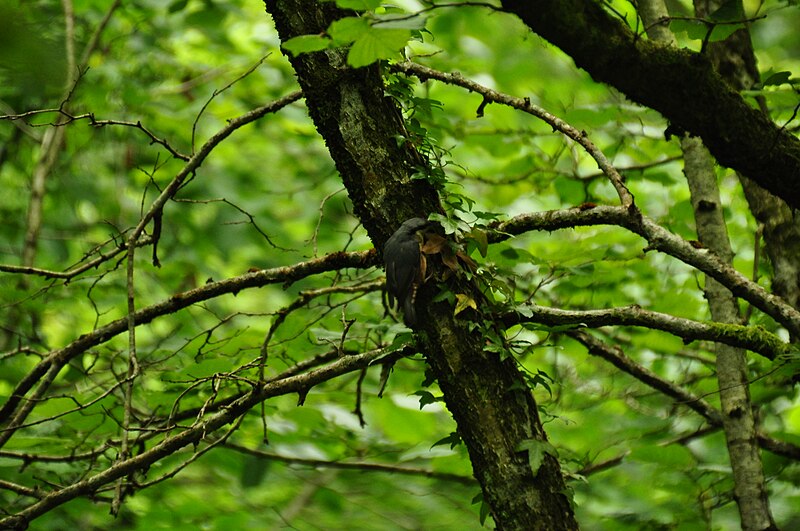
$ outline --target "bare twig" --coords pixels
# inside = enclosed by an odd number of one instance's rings
[[[724,325],[713,322],[702,322],[657,312],[646,310],[638,306],[630,306],[599,310],[573,311],[535,305],[526,305],[513,312],[506,314],[501,317],[506,326],[526,322],[539,323],[548,326],[572,325],[593,328],[607,326],[638,326],[666,332],[681,338],[686,343],[697,340],[707,340],[747,349],[773,360],[782,354],[788,353],[793,347],[765,329],[740,325]]]
[[[4,264],[0,264],[0,271],[8,273],[35,276],[41,276],[47,279],[71,279],[90,269],[95,268],[115,257],[127,249],[127,242],[122,241],[117,247],[106,253],[99,252],[97,257],[80,265],[63,272],[49,270],[33,267],[17,266]],[[136,244],[138,248],[152,243],[152,238],[145,234]]]
[[[272,397],[295,392],[304,393],[320,383],[341,375],[356,371],[387,355],[386,350],[378,349],[357,355],[341,357],[326,366],[302,375],[292,376],[272,383],[268,383],[247,393],[214,415],[175,435],[165,439],[151,448],[116,464],[101,472],[63,488],[58,489],[42,497],[39,501],[16,514],[0,519],[0,528],[24,528],[35,518],[79,496],[89,494],[110,483],[141,470],[146,469],[155,462],[187,445],[198,442],[207,434],[213,433],[234,421],[260,402]]]
[[[466,78],[457,72],[451,73],[443,72],[408,61],[392,65],[393,70],[418,77],[423,80],[434,79],[449,84],[459,86],[483,96],[483,101],[478,109],[478,116],[482,116],[483,108],[489,103],[498,103],[503,104],[535,116],[577,143],[593,158],[614,187],[620,199],[622,206],[634,212],[635,208],[633,196],[625,185],[622,177],[614,166],[588,137],[585,131],[578,130],[563,120],[531,102],[529,98],[519,98],[498,92]]]
[[[720,411],[712,406],[702,398],[694,395],[681,387],[660,377],[653,372],[630,359],[619,348],[609,345],[587,333],[582,331],[568,331],[567,335],[585,346],[590,354],[601,357],[619,369],[659,392],[688,407],[703,417],[709,425],[718,428],[722,428],[722,417]],[[796,460],[800,458],[800,446],[773,438],[758,432],[757,437],[759,446],[776,454]]]
[[[65,455],[45,455],[29,453],[4,451],[0,451],[0,457],[7,459],[19,460],[26,463],[35,462],[64,463],[70,463],[85,460],[92,460],[103,454],[111,445],[109,443],[105,443],[95,450],[81,453],[73,453]]]
[[[617,368],[631,375],[635,378],[671,398],[679,404],[685,405],[700,415],[712,424],[721,424],[721,416],[719,411],[701,398],[693,395],[678,385],[663,379],[645,367],[638,364],[626,356],[620,349],[611,346],[583,331],[569,331],[567,335],[584,345],[592,355],[599,356],[613,364]]]
[[[299,458],[284,456],[277,454],[249,448],[233,443],[225,443],[223,447],[242,453],[265,459],[289,464],[320,468],[329,468],[357,470],[426,477],[439,480],[454,482],[471,486],[478,484],[473,477],[456,474],[432,471],[426,469],[367,462],[354,462]]]
[[[198,199],[191,199],[182,198],[178,199],[175,199],[175,202],[188,203],[205,204],[209,203],[220,202],[230,206],[248,218],[248,222],[262,237],[271,247],[284,251],[291,251],[294,249],[285,248],[276,244],[256,222],[254,217],[251,213],[229,200],[224,198]],[[228,222],[224,224],[234,225],[243,223],[242,222]]]
[[[277,329],[283,324],[288,316],[293,312],[308,305],[313,300],[319,297],[326,296],[337,293],[352,293],[373,291],[383,286],[385,280],[381,279],[376,281],[360,284],[356,286],[343,286],[339,285],[311,290],[305,290],[300,292],[296,300],[287,306],[277,311],[275,318],[272,322],[263,342],[260,350],[259,367],[259,381],[265,381],[264,372],[268,358],[270,342]]]
[[[135,277],[135,246],[129,241],[127,252],[126,285],[127,289],[127,309],[128,359],[127,376],[123,387],[124,391],[122,430],[120,449],[116,462],[121,462],[129,457],[129,430],[131,425],[134,382],[139,373],[139,364],[136,350],[135,295],[134,281]],[[121,508],[124,493],[123,488],[124,482],[121,477],[117,483],[111,507],[111,514],[116,516]]]
[[[0,480],[0,489],[8,490],[22,496],[26,496],[39,499],[42,497],[42,493],[38,490],[34,489],[8,481],[4,480]]]
[[[665,229],[647,217],[630,214],[624,207],[597,206],[589,209],[576,208],[524,214],[515,217],[507,221],[494,223],[489,227],[497,231],[489,235],[489,242],[495,242],[507,239],[511,236],[532,230],[551,230],[593,225],[614,225],[622,227],[644,238],[648,244],[644,251],[657,250],[673,257],[703,272],[717,280],[737,296],[747,300],[762,311],[769,315],[794,335],[800,335],[800,312],[780,298],[768,292],[761,286],[753,282],[707,249],[696,247],[689,242]]]
[[[220,89],[215,89],[212,94],[201,108],[198,113],[192,125],[191,144],[192,153],[195,153],[195,144],[197,124],[207,108],[216,97],[230,88],[235,84],[250,75],[259,67],[260,67],[270,54],[267,54],[260,59],[243,73]]]
[[[345,267],[365,268],[377,265],[377,256],[374,250],[360,252],[336,253],[298,264],[253,272],[237,277],[210,283],[186,292],[176,294],[164,301],[136,311],[132,318],[136,326],[147,324],[157,317],[173,313],[199,302],[226,294],[236,293],[245,289],[279,283],[289,284],[308,276]],[[0,448],[23,423],[35,404],[35,399],[24,399],[29,390],[39,383],[32,398],[40,399],[64,365],[87,349],[107,341],[128,330],[128,316],[114,321],[83,335],[66,346],[50,353],[23,378],[0,409],[0,423],[8,422],[7,426],[0,430]]]
[[[148,210],[142,217],[137,225],[129,236],[129,241],[136,241],[147,225],[154,217],[175,194],[180,188],[188,177],[194,174],[214,148],[236,130],[268,114],[276,112],[288,105],[300,99],[303,95],[299,90],[270,103],[252,110],[229,121],[227,125],[206,141],[197,152],[193,154],[186,164],[153,202]]]
[[[228,429],[222,437],[216,438],[203,448],[195,453],[170,472],[164,474],[150,481],[144,483],[136,484],[137,490],[144,489],[174,477],[181,471],[217,446],[224,445],[231,435],[241,426],[244,416],[240,416],[236,421],[232,427]]]

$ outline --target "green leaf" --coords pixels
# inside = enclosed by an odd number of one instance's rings
[[[501,256],[508,259],[508,260],[515,261],[521,256],[521,252],[515,248],[511,247],[505,247],[500,252]]]
[[[527,450],[528,454],[529,465],[533,474],[536,475],[544,459],[545,455],[550,455],[557,459],[558,455],[557,450],[549,442],[532,439],[525,439],[517,446],[516,451],[522,452]]]
[[[708,40],[711,42],[715,42],[724,40],[740,29],[746,28],[744,24],[725,24],[715,26]]]
[[[528,306],[527,305],[523,305],[516,308],[517,313],[524,317],[530,318],[533,314],[533,313],[532,309]],[[522,326],[525,327],[524,323]]]
[[[458,220],[454,219],[438,214],[433,214],[429,216],[429,220],[438,222],[443,228],[446,234],[452,234],[458,230]]]
[[[188,0],[175,0],[169,5],[168,9],[168,13],[172,14],[184,10],[188,3]]]
[[[394,58],[398,56],[400,51],[407,43],[411,36],[409,30],[378,30],[373,28],[372,30],[364,34],[355,41],[348,54],[348,63],[355,68],[371,64],[378,60]]]
[[[745,17],[743,9],[743,4],[741,0],[729,0],[725,2],[717,9],[708,16],[710,20],[718,22],[742,21]]]
[[[482,500],[481,503],[479,515],[479,518],[481,525],[484,525],[487,518],[490,512],[490,506],[486,502]]]
[[[694,19],[690,20],[673,20],[670,24],[670,28],[675,34],[685,32],[688,38],[695,40],[704,40],[710,29],[709,25],[699,20]]]
[[[490,511],[490,507],[485,501],[481,491],[472,498],[471,503],[473,505],[480,503],[480,509],[479,514],[480,524],[484,525]]]
[[[745,20],[741,0],[729,0],[708,16],[710,23],[699,20],[675,20],[670,25],[671,30],[676,33],[684,31],[690,39],[713,42],[727,39],[732,34],[738,30],[744,28],[744,23],[731,23]]]
[[[456,316],[468,308],[472,308],[473,310],[477,311],[477,305],[475,301],[469,296],[465,294],[456,294],[457,303],[453,315]]]
[[[337,45],[345,45],[351,43],[365,34],[370,31],[369,23],[367,19],[359,17],[346,17],[333,22],[327,30]]]
[[[294,56],[304,53],[312,52],[330,48],[334,45],[331,39],[321,35],[301,35],[292,38],[283,43],[283,48],[290,52]]]
[[[540,385],[546,389],[552,398],[552,390],[550,384],[555,380],[542,370],[538,370],[536,375],[526,375],[527,382],[531,389],[535,389],[536,387]]]
[[[474,241],[481,256],[485,258],[487,256],[488,248],[488,237],[486,232],[478,228],[473,227],[471,231],[465,236],[473,241]]]
[[[452,206],[456,210],[464,212],[469,212],[473,207],[475,203],[475,199],[466,195],[453,192],[451,192],[448,196],[447,200],[448,204]]]
[[[676,33],[685,32],[690,39],[695,40],[714,42],[724,40],[739,29],[744,28],[744,24],[711,24],[698,20],[675,20],[670,25],[671,30]]]
[[[409,332],[404,332],[396,335],[390,345],[386,347],[386,351],[389,352],[405,347],[407,345],[414,343],[414,335]]]
[[[336,5],[343,9],[349,9],[359,11],[364,11],[373,10],[380,6],[382,0],[336,0]]]
[[[777,86],[785,83],[789,83],[792,73],[789,71],[772,72],[772,69],[762,75],[762,79],[761,86]]]
[[[443,103],[438,100],[430,98],[412,97],[411,101],[416,111],[430,114],[434,110],[441,110],[443,107]]]
[[[488,220],[492,221],[500,218],[503,214],[499,212],[483,211],[479,211],[475,210],[477,211],[472,211],[472,214],[477,218],[483,220]]]
[[[431,448],[442,445],[449,444],[451,449],[452,449],[459,445],[463,442],[460,436],[457,432],[451,432],[448,436],[441,439],[434,443]]]
[[[434,403],[443,401],[443,398],[437,397],[431,393],[427,391],[423,390],[419,390],[413,393],[413,394],[420,397],[420,404],[419,409],[422,410],[424,406]]]

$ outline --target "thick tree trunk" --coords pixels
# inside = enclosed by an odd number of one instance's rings
[[[754,180],[737,172],[751,211],[762,228],[766,250],[773,268],[772,291],[796,308],[800,308],[800,216],[794,216],[792,209],[785,201],[766,190]],[[755,55],[750,37],[749,28],[739,30],[723,41],[708,43],[708,53],[716,69],[725,81],[738,91],[751,89],[760,78]],[[721,0],[694,0],[696,14],[703,18],[723,5]],[[760,98],[759,103],[764,115],[769,116],[769,112],[765,101]]]
[[[453,318],[453,309],[445,302],[430,304],[430,289],[422,289],[418,305],[421,324],[417,337],[444,394],[445,401],[457,423],[459,434],[468,448],[474,471],[499,529],[552,530],[577,528],[557,459],[547,454],[536,473],[532,472],[525,449],[526,441],[546,441],[533,396],[526,389],[512,359],[501,361],[496,354],[484,351],[485,339],[479,331],[469,331],[466,321]],[[354,205],[355,210],[379,250],[394,229],[405,219],[441,211],[436,190],[423,181],[411,181],[409,177],[424,161],[409,143],[399,147],[395,137],[405,133],[399,109],[392,100],[384,96],[380,73],[376,65],[354,70],[346,65],[346,50],[328,50],[291,58],[311,116],[326,142]],[[332,20],[343,15],[332,3],[307,0],[266,0],[267,10],[272,15],[282,41],[298,35],[324,32]],[[459,290],[475,290],[474,286],[464,283]]]
[[[800,139],[775,124],[760,112],[747,104],[743,98],[721,79],[706,56],[656,43],[636,34],[622,22],[606,11],[601,2],[594,0],[503,0],[504,9],[519,16],[532,30],[570,55],[577,65],[591,74],[594,79],[617,88],[632,100],[662,113],[672,124],[677,134],[682,129],[700,137],[719,163],[742,172],[795,208],[800,208]]]

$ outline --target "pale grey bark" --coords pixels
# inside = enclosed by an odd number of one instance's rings
[[[754,417],[750,400],[746,362],[744,350],[717,343],[716,350],[716,366],[722,412],[722,420],[734,478],[734,492],[744,530],[762,530],[775,528],[769,506]],[[714,162],[699,139],[686,137],[681,142],[685,157],[685,172],[691,193],[691,199],[694,210],[699,241],[727,262],[731,262],[733,256],[723,215],[714,169]],[[705,296],[708,301],[712,318],[716,321],[726,323],[741,323],[737,302],[732,293],[714,279],[706,277]]]
[[[745,354],[744,350],[721,344],[716,344],[716,366],[722,412],[722,423],[726,439],[734,480],[734,496],[738,505],[742,528],[746,530],[775,529],[769,506],[754,417],[750,401]],[[680,140],[684,156],[684,171],[689,185],[699,241],[727,263],[731,263],[733,254],[727,232],[715,172],[715,162],[698,138],[686,135]],[[706,277],[705,292],[712,318],[719,323],[741,323],[737,300],[729,290],[710,277]],[[640,10],[644,22],[651,30],[649,34],[652,39],[674,44],[675,40],[667,28],[656,22],[668,16],[662,0],[647,0],[639,4],[646,7]]]

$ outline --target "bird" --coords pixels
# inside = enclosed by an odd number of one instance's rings
[[[423,218],[415,217],[407,220],[396,230],[386,242],[383,248],[383,252],[386,274],[386,282],[390,306],[394,306],[395,299],[402,308],[404,323],[411,328],[417,324],[416,310],[415,306],[417,291],[424,279],[424,257],[421,251],[424,237],[422,231],[431,224]]]

